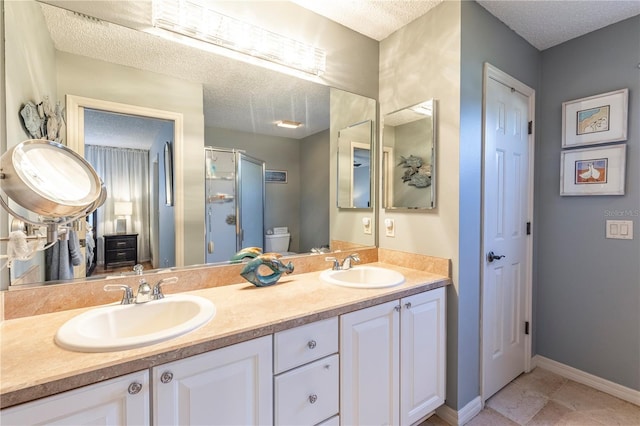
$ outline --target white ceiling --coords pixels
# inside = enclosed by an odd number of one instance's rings
[[[45,18],[57,49],[140,69],[161,73],[203,84],[205,125],[285,137],[302,138],[329,127],[329,92],[327,87],[189,47],[122,26],[88,20],[61,9],[42,4]],[[579,1],[529,0],[478,0],[479,4],[503,22],[535,47],[542,50],[640,13],[640,1],[598,0]],[[375,40],[381,40],[429,11],[444,0],[412,0],[408,1],[384,0],[292,0],[296,4],[344,25]],[[139,28],[141,21],[150,19],[150,0],[122,1],[84,1],[42,0],[113,22],[119,22],[132,28]],[[273,123],[282,119],[304,122],[304,126],[292,131],[275,127]]]
[[[640,14],[640,1],[634,0],[476,0],[479,4],[539,50],[543,50],[633,16]],[[402,27],[423,15],[444,0],[324,0],[291,0],[299,5],[376,40],[381,41]]]

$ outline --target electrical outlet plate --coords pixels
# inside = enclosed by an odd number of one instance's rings
[[[385,219],[384,223],[385,225],[385,233],[387,237],[395,237],[395,223],[394,219]]]

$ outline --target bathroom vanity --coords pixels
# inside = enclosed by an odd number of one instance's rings
[[[80,423],[100,420],[116,424],[319,424],[325,425],[378,423],[412,424],[424,418],[444,402],[445,380],[445,290],[450,281],[448,277],[387,264],[373,263],[403,273],[406,282],[394,287],[371,289],[341,287],[321,281],[319,271],[284,277],[276,286],[257,288],[248,283],[229,285],[188,292],[212,300],[218,310],[215,318],[200,328],[177,338],[149,346],[116,352],[86,353],[67,351],[55,345],[53,338],[58,327],[91,307],[4,321],[2,325],[2,424],[14,424],[57,421]]]

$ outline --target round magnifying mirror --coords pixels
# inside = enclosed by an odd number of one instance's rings
[[[3,191],[17,204],[42,216],[55,218],[74,216],[86,211],[101,197],[102,187],[100,179],[91,165],[74,151],[58,143],[44,140],[27,140],[9,149],[0,159],[0,167],[4,176],[0,181]]]

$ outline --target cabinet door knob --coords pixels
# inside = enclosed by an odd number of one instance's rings
[[[317,401],[318,398],[316,394],[313,394],[308,397],[310,403],[313,404]]]
[[[398,305],[394,307],[394,309],[396,312],[400,312],[401,308],[401,307],[402,306]]]
[[[405,304],[405,308],[408,309],[410,309],[412,305],[410,304],[412,303],[408,302]]]
[[[316,341],[314,340],[310,340],[307,345],[309,349],[314,349],[317,345]]]
[[[173,378],[173,373],[169,371],[165,371],[167,372],[163,372],[160,378],[161,382],[166,384],[171,382]]]
[[[132,382],[128,387],[128,393],[132,395],[138,394],[142,389],[143,385],[141,383],[137,382]]]

